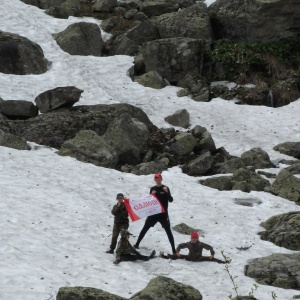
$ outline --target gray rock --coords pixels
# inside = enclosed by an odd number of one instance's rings
[[[199,39],[212,40],[213,35],[209,17],[207,10],[207,6],[201,2],[194,5],[176,12],[165,14],[160,14],[160,16],[155,18],[154,20],[160,35],[162,39],[168,38],[181,37],[186,37],[195,39]]]
[[[287,142],[283,143],[276,145],[273,149],[280,152],[281,153],[300,159],[300,142]]]
[[[201,234],[203,237],[204,232],[202,230],[191,227],[184,223],[179,223],[181,224],[178,224],[172,227],[173,230],[177,232],[182,234],[189,235],[193,232],[198,232],[200,236]]]
[[[116,152],[104,139],[98,135],[93,131],[89,130],[83,130],[78,133],[75,138],[67,141],[63,144],[61,148],[58,152],[59,155],[64,156],[70,156],[75,158],[83,162],[91,163],[95,165],[110,168],[115,168],[118,162],[118,156]]]
[[[93,11],[102,12],[111,12],[114,7],[117,6],[118,2],[117,0],[98,0],[93,4],[92,9]]]
[[[210,132],[207,131],[203,133],[201,139],[198,144],[198,146],[202,149],[208,150],[212,153],[214,153],[216,150],[215,142],[214,141],[210,133]]]
[[[124,13],[124,17],[125,19],[129,19],[133,18],[134,15],[138,13],[138,10],[136,9],[132,9],[130,10],[129,10]]]
[[[142,85],[146,87],[150,87],[156,89],[161,89],[166,86],[167,86],[167,82],[162,78],[160,74],[155,71],[151,71],[139,76],[135,77],[134,81],[135,81]]]
[[[148,17],[142,12],[137,12],[137,13],[133,15],[132,19],[135,20],[140,21],[144,21],[148,19]]]
[[[190,90],[187,88],[183,89],[180,90],[176,93],[178,97],[182,97],[187,96],[190,94]]]
[[[151,17],[160,15],[171,12],[177,11],[179,7],[175,4],[173,4],[167,1],[146,1],[140,3],[140,11],[144,13],[147,17],[151,18]]]
[[[295,201],[297,205],[300,205],[300,179],[294,176],[289,172],[284,169],[280,171],[280,172],[270,188],[266,188],[268,189],[264,190],[273,194],[287,199],[293,201]]]
[[[47,91],[40,94],[35,98],[35,102],[40,112],[44,113],[52,110],[64,107],[70,107],[74,105],[75,103],[79,101],[81,94],[84,91],[73,86],[68,86],[66,87],[58,87],[54,89],[50,90]]]
[[[101,56],[102,54],[103,42],[100,29],[98,25],[96,24],[84,22],[80,22],[68,26],[65,30],[59,33],[52,35],[61,49],[68,53],[72,55],[79,55],[88,56],[86,55]]]
[[[100,25],[101,29],[107,32],[110,32],[117,24],[120,18],[117,16],[113,16],[111,17],[106,19],[102,21]]]
[[[41,9],[48,9],[48,8],[61,5],[62,3],[66,1],[67,0],[20,0],[26,4],[32,5],[37,7]]]
[[[260,233],[261,239],[266,240],[272,242],[278,246],[286,248],[292,250],[300,250],[300,212],[291,212],[271,217],[260,225],[266,229],[266,231]]]
[[[0,129],[0,146],[4,146],[6,147],[15,149],[20,150],[29,150],[30,148],[27,143],[25,139],[18,136],[13,135],[9,133],[6,133]]]
[[[265,151],[260,148],[252,148],[251,150],[244,152],[241,156],[242,161],[243,161],[246,166],[252,166],[256,169],[270,168],[274,168],[275,166],[271,161],[269,155]]]
[[[237,170],[243,168],[241,169],[246,169],[246,167],[242,160],[239,158],[233,158],[222,163],[216,164],[214,167],[214,172],[220,174],[225,174],[232,173]]]
[[[202,300],[202,296],[199,291],[191,286],[183,284],[172,279],[162,276],[158,276],[158,277],[151,279],[147,286],[141,291],[132,296],[129,300],[141,300],[145,299],[150,300],[171,300],[169,299],[176,300]]]
[[[18,118],[18,117],[23,118],[27,118],[34,117],[38,115],[38,109],[32,102],[23,100],[8,100],[4,101],[0,101],[0,113],[1,113],[9,117]]]
[[[135,166],[131,166],[130,168],[130,172],[133,174],[138,175],[147,175],[151,174],[160,173],[168,168],[168,163],[166,160],[162,159],[158,161],[152,161],[144,163],[139,164]],[[123,165],[121,168],[122,172],[124,170]]]
[[[23,75],[32,74],[41,74],[47,72],[47,61],[44,56],[44,54],[41,47],[37,44],[24,37],[18,35],[0,31],[0,72],[7,74]]]
[[[229,190],[231,190],[233,185],[232,183],[231,176],[219,176],[221,177],[217,177],[209,178],[204,180],[200,180],[199,183],[201,183],[201,184],[212,188],[217,189],[220,191]]]
[[[194,137],[199,138],[201,139],[204,133],[208,131],[207,130],[206,128],[199,125],[196,125],[191,131]]]
[[[300,174],[300,162],[297,162],[292,165],[286,168],[287,171],[294,175],[299,174]]]
[[[182,171],[187,174],[193,176],[199,176],[204,175],[210,171],[213,163],[213,157],[210,152],[207,151],[207,152],[194,159],[190,161],[186,164],[182,166]]]
[[[63,8],[59,6],[55,6],[50,8],[45,11],[46,14],[54,17],[55,18],[64,19],[68,19],[69,15],[68,14]]]
[[[190,120],[190,116],[187,110],[185,109],[180,109],[182,110],[178,110],[174,113],[165,118],[165,121],[174,126],[178,126],[184,128],[188,128],[189,126]]]
[[[146,42],[154,40],[159,39],[159,35],[156,28],[151,20],[147,20],[142,22],[138,22],[134,27],[125,32],[125,34],[118,36],[113,43],[110,50],[110,55],[136,55],[141,45]],[[154,70],[146,70],[148,71],[152,71]]]
[[[87,287],[74,286],[76,287],[61,287],[58,292],[56,298],[56,300],[69,300],[73,299],[80,300],[124,300],[128,299],[115,295],[109,293],[99,289]]]
[[[157,71],[162,77],[167,79],[171,83],[176,83],[187,74],[200,74],[203,66],[203,57],[204,45],[202,41],[188,38],[172,38],[168,39],[161,39],[147,42],[142,45],[140,53],[142,54],[145,65],[145,72],[153,71]]]
[[[190,153],[192,151],[196,144],[196,140],[195,139],[191,133],[179,133],[179,134],[175,136],[174,140],[170,145],[170,147],[173,153],[177,155],[186,155]]]
[[[299,34],[300,22],[300,2],[296,0],[292,0],[288,2],[284,0],[263,0],[245,1],[241,2],[240,0],[220,0],[213,3],[208,8],[211,21],[218,38],[225,38],[237,40],[250,41],[270,42],[288,38],[295,37]]]
[[[115,149],[119,157],[119,163],[122,164],[126,163],[131,164],[137,164],[141,162],[141,151],[143,147],[146,143],[148,138],[150,137],[150,133],[148,129],[146,124],[138,120],[133,118],[128,113],[122,115],[114,120],[109,126],[103,137],[105,141]]]
[[[288,289],[300,290],[300,253],[288,254],[275,253],[271,255],[266,257],[258,258],[251,260],[248,265],[245,266],[245,275],[252,278],[256,279],[257,283]]]

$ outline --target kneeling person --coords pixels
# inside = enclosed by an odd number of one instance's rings
[[[176,260],[177,259],[185,259],[189,261],[201,262],[202,261],[212,261],[225,264],[225,263],[229,263],[231,261],[223,261],[219,259],[214,258],[215,253],[212,246],[206,244],[199,241],[199,236],[197,232],[193,232],[191,235],[191,240],[188,242],[179,244],[177,248],[176,249],[176,254],[170,255],[172,254],[165,255],[161,252],[160,257],[168,259]],[[202,253],[203,249],[209,250],[211,254],[210,256],[202,256]],[[180,254],[180,249],[188,249],[190,252],[186,255]]]
[[[131,261],[142,260],[147,261],[155,256],[155,250],[153,250],[149,256],[142,255],[130,244],[129,239],[130,235],[133,235],[127,231],[129,230],[123,229],[121,232],[121,238],[118,244],[116,252],[116,259],[113,264],[118,264],[122,261]]]

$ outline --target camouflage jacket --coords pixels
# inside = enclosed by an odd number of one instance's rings
[[[130,243],[126,238],[121,238],[118,243],[116,253],[116,258],[119,259],[122,254],[131,254],[129,253],[135,254],[139,254],[139,253]]]
[[[117,204],[113,206],[113,208],[111,212],[114,216],[114,223],[119,224],[126,223],[124,224],[129,224],[128,213],[125,206],[124,202],[123,201],[119,207]]]
[[[176,250],[177,251],[179,252],[182,249],[188,249],[189,251],[188,257],[193,261],[202,256],[202,253],[203,249],[209,250],[212,256],[214,256],[215,253],[213,249],[210,245],[203,243],[198,240],[196,243],[194,243],[188,242],[179,244]]]

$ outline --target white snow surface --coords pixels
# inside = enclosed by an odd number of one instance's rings
[[[234,293],[230,279],[223,266],[210,262],[194,263],[181,260],[171,261],[156,258],[148,262],[122,262],[117,266],[113,265],[114,255],[103,253],[109,248],[113,219],[110,211],[115,203],[116,194],[122,192],[128,197],[136,197],[148,194],[150,187],[154,184],[153,175],[137,176],[80,162],[72,158],[58,156],[55,149],[31,143],[35,150],[24,152],[0,146],[0,230],[0,300],[46,300],[55,299],[58,289],[65,286],[82,286],[98,288],[128,298],[145,287],[151,278],[162,275],[192,286],[199,290],[205,300],[228,299],[229,294]],[[86,56],[72,56],[60,49],[51,35],[63,30],[72,23],[83,21],[100,24],[100,21],[89,18],[56,19],[47,15],[41,10],[17,0],[1,0],[0,19],[0,30],[21,35],[40,45],[50,63],[48,72],[40,75],[28,75],[24,76],[0,74],[0,96],[5,100],[28,100],[34,102],[35,97],[42,92],[56,87],[73,85],[85,91],[77,105],[128,103],[143,109],[157,127],[170,127],[163,119],[179,109],[186,108],[190,114],[190,128],[199,125],[206,127],[211,133],[218,147],[223,146],[230,154],[239,156],[245,151],[258,146],[268,152],[275,165],[281,159],[293,159],[272,149],[275,145],[284,141],[300,141],[300,100],[280,108],[240,105],[218,98],[208,103],[198,103],[187,97],[179,98],[175,95],[179,89],[173,86],[158,90],[144,87],[130,80],[126,73],[133,64],[133,57],[125,56],[100,57]],[[271,216],[292,211],[299,211],[299,207],[294,202],[263,192],[219,191],[198,184],[200,177],[191,177],[182,173],[178,166],[163,172],[164,182],[171,190],[175,201],[168,206],[172,226],[183,222],[204,232],[200,239],[214,247],[217,258],[222,258],[221,249],[232,259],[229,269],[239,287],[239,294],[247,295],[256,281],[243,275],[244,267],[250,259],[267,256],[273,253],[295,253],[261,239],[257,233],[264,230],[259,224]],[[164,230],[158,224],[149,231],[140,245],[141,254],[150,254],[151,250],[170,252],[171,248]],[[272,299],[271,293],[275,292],[279,299],[289,300],[300,291],[260,285],[254,296],[261,300]],[[145,221],[130,222],[130,231],[134,234],[131,240],[135,242]],[[249,199],[262,202],[250,207],[235,204],[235,199]],[[173,231],[176,245],[189,240],[188,236]],[[278,174],[279,168],[268,170]],[[251,247],[247,250],[237,250],[242,247]]]

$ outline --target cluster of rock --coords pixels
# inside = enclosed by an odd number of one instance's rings
[[[214,41],[226,39],[238,42],[275,42],[285,39],[299,36],[299,26],[300,4],[295,0],[290,4],[283,0],[261,1],[263,0],[245,1],[241,5],[238,0],[218,0],[208,7],[200,1],[188,0],[158,0],[154,1],[136,0],[99,0],[93,1],[85,0],[21,0],[24,2],[46,10],[46,13],[58,18],[64,18],[87,15],[104,19],[101,25],[102,30],[112,33],[112,37],[108,42],[103,41],[99,27],[94,24],[81,22],[71,25],[63,31],[53,35],[59,46],[65,51],[72,55],[92,55],[96,56],[111,55],[130,55],[135,56],[134,66],[131,71],[132,79],[146,86],[158,89],[170,84],[182,87],[177,96],[190,96],[196,101],[209,101],[213,98],[219,96],[228,99],[238,98],[242,103],[267,105],[273,107],[285,105],[299,98],[300,92],[298,85],[299,78],[292,75],[278,78],[271,85],[264,82],[258,82],[255,87],[238,86],[232,90],[224,89],[224,86],[214,87],[210,86],[209,78],[213,76],[219,80],[228,80],[227,76],[221,61],[216,65],[212,64],[208,55],[204,55],[208,49],[212,46]],[[273,24],[285,24],[277,27]]]
[[[57,295],[56,300],[68,300],[72,299],[81,300],[100,300],[104,299],[109,300],[143,300],[141,299],[156,300],[158,299],[165,300],[171,299],[176,300],[203,300],[202,296],[200,292],[191,286],[180,283],[172,279],[162,276],[158,276],[158,277],[151,279],[146,287],[141,291],[135,294],[129,298],[124,298],[104,291],[99,289],[84,287],[64,287],[60,288]]]

